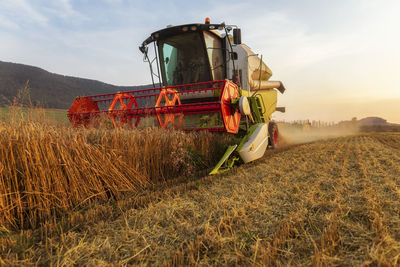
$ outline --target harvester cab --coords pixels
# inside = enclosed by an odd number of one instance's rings
[[[137,127],[144,123],[144,118],[154,118],[154,123],[163,128],[178,128],[187,131],[207,130],[213,132],[225,132],[234,134],[238,137],[236,144],[229,146],[223,157],[211,172],[213,174],[229,169],[237,162],[249,162],[262,157],[267,147],[276,148],[279,144],[279,134],[277,124],[271,120],[272,113],[276,111],[284,112],[284,108],[277,108],[277,91],[282,93],[286,90],[280,81],[270,81],[271,71],[258,55],[252,52],[249,47],[241,43],[241,30],[235,26],[220,24],[211,24],[208,17],[204,24],[188,24],[177,26],[169,26],[150,35],[139,48],[149,64],[153,88],[132,91],[128,92],[80,97],[75,100],[68,113],[71,124],[88,126],[102,114],[110,118],[113,126],[117,128],[126,124]]]
[[[139,49],[144,53],[146,61],[149,62],[150,66],[153,83],[158,79],[159,84],[163,86],[170,86],[228,79],[240,86],[241,90],[245,90],[249,92],[262,89],[271,89],[275,88],[283,93],[285,89],[282,83],[269,81],[269,78],[273,75],[271,71],[258,55],[252,52],[249,47],[241,43],[241,30],[234,26],[228,26],[224,24],[210,24],[208,18],[204,24],[191,24],[176,26],[171,26],[153,33],[142,44]],[[151,61],[148,54],[148,47],[153,41],[156,57]],[[157,66],[152,66],[155,61]],[[233,35],[229,34],[233,31]]]

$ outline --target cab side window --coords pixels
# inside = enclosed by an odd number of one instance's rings
[[[222,42],[220,38],[209,32],[205,31],[204,30],[204,35],[207,52],[213,78],[213,80],[222,80],[224,79],[225,67],[223,56],[222,46]]]

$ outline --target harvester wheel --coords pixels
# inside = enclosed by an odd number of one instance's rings
[[[275,122],[271,121],[268,126],[269,136],[269,143],[272,148],[272,149],[276,149],[279,145],[279,135],[278,126]]]

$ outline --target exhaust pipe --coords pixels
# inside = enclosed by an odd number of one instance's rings
[[[280,81],[273,81],[257,80],[253,80],[251,81],[250,82],[250,86],[253,88],[257,88],[254,90],[261,90],[276,89],[283,94],[285,91],[286,90],[282,82]]]
[[[286,109],[285,107],[276,107],[276,109],[275,110],[280,112],[285,113]]]

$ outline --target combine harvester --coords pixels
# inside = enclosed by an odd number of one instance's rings
[[[153,33],[139,47],[150,67],[153,88],[125,92],[77,97],[68,112],[69,119],[74,126],[88,126],[95,123],[99,117],[105,117],[110,119],[114,127],[126,125],[141,127],[152,125],[158,125],[163,128],[177,128],[187,131],[206,131],[229,133],[237,135],[237,144],[230,146],[220,161],[210,173],[213,174],[229,169],[236,163],[253,161],[262,157],[268,146],[275,149],[279,143],[278,125],[270,119],[274,111],[285,112],[285,107],[277,108],[277,91],[282,93],[286,90],[280,81],[269,81],[273,73],[262,60],[245,45],[241,43],[241,30],[235,26],[220,24],[211,24],[207,17],[204,24],[189,24],[177,26],[171,26]],[[154,57],[149,58],[149,47],[153,50]]]

